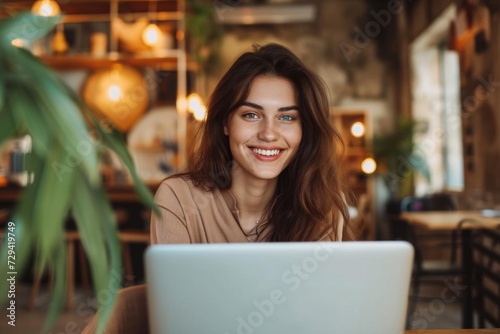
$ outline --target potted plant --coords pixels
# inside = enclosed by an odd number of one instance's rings
[[[400,199],[413,193],[413,176],[417,173],[421,174],[428,181],[430,181],[430,173],[428,165],[424,157],[417,150],[417,146],[414,139],[414,135],[427,132],[427,123],[425,122],[403,117],[397,117],[394,129],[384,134],[378,136],[374,136],[373,140],[372,151],[378,166],[377,173],[381,175],[392,199]]]
[[[72,90],[68,87],[36,57],[28,50],[13,45],[12,40],[30,43],[53,29],[61,17],[45,18],[26,13],[0,20],[0,145],[10,138],[31,135],[32,146],[27,158],[28,171],[33,177],[31,182],[25,187],[11,220],[6,228],[0,256],[0,263],[3,269],[0,279],[0,299],[4,305],[10,303],[8,291],[11,287],[7,278],[19,276],[26,267],[30,256],[34,253],[37,276],[50,266],[54,273],[54,289],[44,331],[48,330],[62,307],[66,284],[66,251],[64,222],[69,215],[73,216],[89,261],[95,292],[106,291],[110,299],[100,304],[100,330],[102,330],[113,306],[118,286],[111,282],[121,275],[121,256],[114,214],[100,176],[98,152],[104,145],[117,153],[129,170],[137,192],[142,201],[150,207],[155,207],[151,192],[137,177],[133,163],[120,132],[111,125],[97,118]]]
[[[215,71],[220,66],[220,51],[223,34],[222,26],[216,21],[217,15],[222,15],[226,7],[231,8],[229,5],[221,2],[216,4],[202,0],[187,0],[186,30],[188,34],[188,46],[193,59],[194,59],[199,67],[199,84],[198,89],[202,95],[205,95],[207,77]]]

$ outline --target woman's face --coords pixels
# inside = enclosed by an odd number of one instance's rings
[[[269,180],[274,179],[287,167],[294,157],[302,139],[302,127],[295,89],[290,81],[281,77],[257,76],[252,83],[248,97],[245,102],[229,115],[227,124],[224,129],[225,134],[229,136],[230,149],[234,159],[235,167],[239,167],[242,174],[238,173],[239,178],[245,175],[250,178],[265,179]]]

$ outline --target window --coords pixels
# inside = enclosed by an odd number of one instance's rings
[[[418,120],[426,121],[428,125],[427,133],[421,134],[414,138],[417,149],[416,153],[426,161],[430,168],[431,179],[429,184],[421,175],[416,175],[416,194],[422,194],[442,191],[444,190],[461,191],[464,185],[463,166],[461,107],[460,102],[460,72],[458,54],[447,49],[446,44],[449,23],[449,18],[445,16],[442,20],[448,22],[448,24],[438,23],[430,27],[413,43],[411,55],[412,61],[412,117]]]

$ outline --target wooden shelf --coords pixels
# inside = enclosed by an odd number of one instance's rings
[[[43,64],[56,71],[90,71],[109,68],[120,64],[134,67],[142,70],[146,69],[156,72],[166,71],[176,73],[167,80],[161,80],[165,83],[151,88],[157,91],[154,103],[159,101],[163,104],[165,95],[170,99],[170,92],[175,92],[177,101],[185,100],[188,89],[188,72],[199,73],[199,66],[194,60],[188,59],[186,52],[185,30],[186,26],[186,0],[71,0],[58,2],[61,14],[61,22],[66,24],[64,32],[70,42],[69,48],[70,52],[60,55],[53,55],[41,53],[37,55]],[[131,54],[123,52],[124,48],[120,49],[123,39],[116,33],[121,28],[113,27],[113,22],[117,17],[129,25],[142,18],[159,23],[164,23],[166,33],[168,24],[173,43],[168,45],[173,48],[161,52],[151,51]],[[177,132],[179,166],[183,166],[186,160],[187,120],[184,107],[180,105],[178,109]],[[0,6],[0,17],[10,17],[22,12],[30,11],[35,0],[4,0]],[[113,51],[103,56],[95,56],[90,53],[91,45],[90,38],[94,32],[101,32],[107,35],[106,50]],[[49,50],[50,40],[54,38],[54,34],[46,36],[38,49],[43,50]],[[70,81],[76,79],[68,75]],[[155,73],[159,79],[162,74]],[[124,34],[133,34],[125,30]],[[153,149],[147,152],[157,152]],[[167,82],[171,87],[166,87]]]
[[[358,199],[362,195],[373,196],[370,194],[369,176],[363,173],[361,169],[361,164],[363,160],[369,156],[369,148],[367,140],[370,136],[370,134],[367,114],[364,110],[334,109],[331,114],[332,120],[339,132],[344,142],[345,146],[343,161],[344,172],[349,188]],[[360,138],[354,137],[351,132],[351,126],[356,122],[361,122],[365,124],[366,130],[365,134]]]
[[[106,22],[110,21],[110,15],[107,13],[101,14],[69,14],[63,15],[62,23],[71,23],[94,22]],[[175,21],[179,20],[183,17],[183,13],[177,12],[161,12],[155,13],[155,21],[158,22]],[[134,21],[140,18],[147,17],[151,14],[145,12],[141,12],[139,13],[135,12],[133,13],[120,13],[119,17],[126,21]]]
[[[154,53],[139,55],[120,54],[113,56],[113,55],[101,57],[93,56],[89,54],[72,54],[66,55],[44,56],[39,57],[45,64],[54,69],[58,70],[81,69],[92,69],[105,68],[117,64],[123,64],[140,67],[155,66],[163,70],[177,70],[177,65],[179,52],[176,50],[167,50],[164,55],[152,54]],[[189,70],[196,71],[198,66],[193,62],[189,62],[187,66]]]
[[[141,14],[150,12],[151,0],[72,0],[70,1],[58,1],[61,11],[64,15],[64,22],[74,22],[109,21],[109,15],[112,5],[116,4],[117,14],[122,17],[131,18],[130,13],[134,13]],[[156,11],[159,15],[156,20],[174,20],[179,19],[184,16],[179,10],[179,0],[163,0],[159,1],[155,1]],[[13,13],[25,11],[29,11],[35,0],[3,0],[3,6],[0,6],[0,16],[6,16]]]

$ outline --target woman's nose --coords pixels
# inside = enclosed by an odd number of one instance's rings
[[[265,141],[273,141],[277,139],[278,137],[278,130],[274,120],[266,120],[261,123],[261,126],[258,134],[258,138]]]

